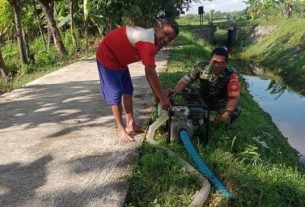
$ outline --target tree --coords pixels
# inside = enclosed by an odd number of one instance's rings
[[[294,0],[278,0],[277,3],[279,5],[279,9],[281,9],[281,15],[287,17],[285,18],[289,18],[292,14],[293,10]]]
[[[261,6],[260,11],[261,15],[266,19],[264,20],[268,20],[268,16],[273,12],[274,7],[276,3],[275,4],[275,0],[264,0],[261,2]]]
[[[70,27],[72,40],[74,48],[78,47],[77,46],[75,34],[75,27],[73,15],[74,15],[74,0],[69,0],[69,9],[70,23]]]
[[[45,49],[46,50],[48,49],[47,46],[44,34],[43,33],[42,25],[38,14],[36,8],[35,0],[32,0],[32,4],[34,5],[34,15],[37,21],[40,34],[42,38]]]
[[[91,2],[90,0],[85,0],[83,1],[84,9],[84,18],[85,32],[85,36],[86,48],[88,48],[88,18],[90,10]]]
[[[47,22],[47,28],[48,40],[48,44],[47,46],[49,51],[51,46],[52,45],[54,44],[54,40],[51,30],[50,26]],[[54,1],[51,1],[50,6],[51,10],[54,10]]]
[[[131,11],[128,10],[130,18],[132,18],[135,23],[139,25],[146,26],[150,25],[154,22],[157,15],[160,11],[161,10],[165,12],[166,17],[176,18],[177,17],[182,13],[184,13],[184,11],[188,10],[190,6],[191,0],[165,0],[153,1],[133,0],[135,1],[131,1],[132,6],[131,4],[130,8],[134,8],[136,7],[135,11],[138,11],[138,14],[134,14],[134,13],[131,9]]]
[[[261,1],[259,0],[249,0],[246,2],[244,2],[248,4],[247,10],[246,8],[247,13],[251,19],[252,20],[258,18],[260,14],[261,10],[260,11],[261,7]]]
[[[13,11],[15,26],[16,31],[16,35],[18,43],[20,55],[21,61],[23,64],[27,64],[28,62],[28,52],[26,48],[26,45],[23,32],[21,20],[21,2],[18,0],[9,0],[10,5],[11,4]]]
[[[47,19],[48,25],[50,29],[54,42],[56,48],[59,53],[63,55],[67,55],[67,52],[61,38],[60,32],[56,24],[56,22],[54,16],[53,10],[51,5],[52,5],[54,0],[36,0],[42,9]]]
[[[88,15],[88,20],[96,25],[101,33],[106,33],[116,27],[123,24],[132,24],[145,27],[150,27],[154,25],[157,15],[161,10],[165,12],[166,17],[177,18],[181,12],[182,13],[190,7],[191,0],[162,0],[154,1],[132,0],[109,0],[105,1],[93,0],[84,0],[84,8]]]
[[[291,0],[287,0],[289,1],[284,2],[284,13],[287,18],[288,18],[292,15],[293,9],[293,2]]]
[[[301,6],[301,15],[304,19],[305,15],[305,0],[300,0]]]
[[[0,79],[3,80],[7,80],[7,79],[9,72],[6,67],[5,62],[4,62],[1,50],[0,51]]]

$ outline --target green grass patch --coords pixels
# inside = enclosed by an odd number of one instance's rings
[[[151,145],[144,143],[140,150],[141,158],[137,166],[134,170],[132,181],[133,186],[128,196],[129,204],[125,206],[135,206],[158,206],[162,207],[181,206],[181,207],[186,206],[191,202],[191,197],[196,194],[196,190],[200,188],[196,181],[197,178],[193,175],[183,170],[182,166],[174,159],[168,156],[166,152]]]

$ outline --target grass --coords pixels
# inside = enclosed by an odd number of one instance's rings
[[[167,153],[146,143],[141,147],[140,152],[142,155],[141,159],[138,164],[138,167],[134,170],[133,181],[135,185],[129,196],[129,204],[126,206],[158,206],[162,207],[171,206],[186,206],[191,202],[191,198],[199,187],[197,184],[195,176],[189,173],[184,171],[180,164],[176,162],[176,160],[168,156]]]
[[[228,130],[220,123],[211,123],[209,141],[204,145],[204,138],[199,135],[195,136],[192,141],[197,150],[208,165],[234,196],[234,200],[229,203],[214,189],[208,200],[207,206],[275,206],[305,206],[305,192],[304,167],[299,161],[298,154],[288,143],[273,123],[269,115],[264,112],[252,98],[246,90],[245,82],[241,81],[242,89],[239,104],[243,111],[241,117]],[[134,170],[134,174],[131,180],[131,187],[129,196],[125,206],[188,206],[194,193],[199,188],[194,180],[187,178],[188,174],[181,170],[178,162],[168,157],[161,151],[148,144],[144,144],[139,150],[141,157],[139,162]],[[194,40],[190,32],[194,27],[190,25],[181,26],[181,33],[175,42],[172,50],[167,72],[159,75],[164,87],[173,87],[180,78],[195,65],[197,61],[208,58],[211,48],[205,42]],[[166,144],[167,133],[164,126],[159,131],[157,138],[161,144],[166,146],[194,165],[181,144]],[[254,140],[253,137],[259,137],[260,141],[265,141],[269,148],[264,147]],[[183,177],[183,181],[178,180]]]
[[[282,77],[283,81],[290,86],[304,95],[305,95],[305,89],[304,85],[305,79],[305,58],[304,54],[305,44],[305,31],[302,26],[305,25],[305,19],[273,19],[270,21],[264,21],[264,25],[276,25],[277,29],[272,33],[267,35],[258,42],[254,44],[248,46],[244,49],[240,55],[240,58],[249,60],[250,61],[254,60],[263,66],[268,70]]]

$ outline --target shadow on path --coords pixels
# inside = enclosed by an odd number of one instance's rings
[[[53,158],[49,155],[45,155],[39,159],[26,165],[22,165],[21,163],[13,163],[6,165],[0,165],[0,187],[6,189],[7,192],[3,194],[0,194],[0,206],[20,206],[25,200],[29,199],[35,195],[35,190],[39,187],[44,185],[46,181],[46,171],[45,167]]]

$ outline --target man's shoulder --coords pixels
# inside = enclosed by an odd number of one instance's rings
[[[197,64],[195,66],[196,69],[203,69],[201,70],[205,69],[205,68],[208,64],[208,62],[207,61],[201,61],[197,62]]]
[[[231,75],[232,73],[237,74],[237,70],[232,66],[228,66],[226,67],[229,73],[230,71]]]
[[[128,26],[122,26],[118,27],[114,29],[107,34],[107,36],[112,35],[120,34],[124,33],[122,34],[126,33],[126,27]]]
[[[238,82],[239,81],[238,74],[235,68],[231,67],[227,67],[227,71],[229,71],[227,73],[230,81],[237,81]]]
[[[150,28],[146,29],[141,27],[133,26],[127,26],[126,28],[126,32],[128,39],[133,46],[135,46],[136,43],[141,42],[147,42],[153,44],[154,44],[155,39],[154,37],[155,33],[153,28]]]

